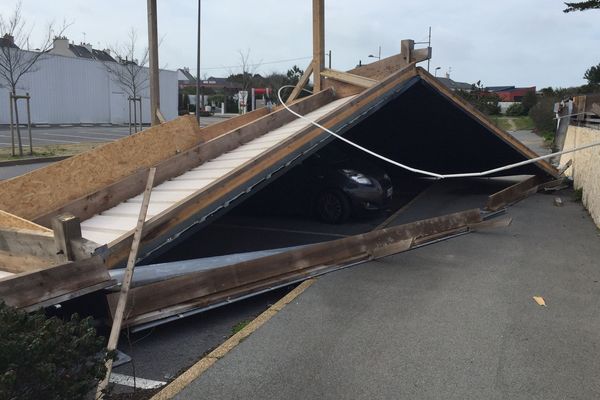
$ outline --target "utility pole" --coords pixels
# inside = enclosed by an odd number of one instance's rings
[[[315,93],[321,91],[322,85],[321,73],[325,68],[325,58],[324,27],[324,0],[313,0],[313,69],[314,91]]]
[[[428,45],[429,49],[431,46],[431,25],[429,28]],[[430,67],[430,63],[431,57],[429,57],[427,63],[427,70],[429,73]]]
[[[147,0],[148,28],[149,65],[149,80],[150,94],[151,116],[151,124],[156,125],[161,124],[157,113],[160,109],[159,69],[158,54],[157,16],[157,11],[156,0]]]
[[[197,33],[197,68],[196,87],[196,109],[195,114],[197,122],[200,127],[200,65],[200,61],[201,39],[201,0],[198,0],[198,10]]]

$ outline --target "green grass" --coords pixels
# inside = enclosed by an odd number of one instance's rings
[[[24,157],[12,156],[11,149],[7,147],[0,149],[0,162],[4,161],[34,158],[58,156],[69,156],[81,153],[82,152],[90,150],[104,143],[92,142],[85,142],[87,143],[68,144],[41,146],[33,146],[33,156],[29,156],[29,146],[23,146]]]
[[[245,320],[247,321],[242,321],[233,326],[232,331],[232,335],[234,335],[236,334],[246,327],[250,322],[249,320]]]
[[[509,116],[490,116],[495,125],[502,129],[507,131],[526,130],[533,130],[534,128],[533,122],[529,116],[507,117]]]

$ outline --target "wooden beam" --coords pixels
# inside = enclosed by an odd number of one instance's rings
[[[321,76],[327,78],[351,84],[360,87],[364,88],[368,88],[373,86],[379,83],[379,81],[373,79],[367,78],[357,75],[352,74],[345,72],[338,71],[331,69],[326,69],[321,72]]]
[[[114,285],[100,256],[88,259],[64,264],[45,269],[23,273],[0,280],[0,299],[12,306],[29,310],[33,308],[55,304],[81,292],[83,289],[93,287],[97,289]]]
[[[324,29],[324,0],[313,0],[313,51],[314,91],[318,92],[322,90],[321,72],[325,69],[325,52]]]
[[[305,278],[316,272],[328,267],[336,267],[349,262],[383,257],[410,249],[413,241],[418,240],[420,244],[428,243],[429,238],[439,239],[458,229],[468,230],[469,225],[478,223],[482,221],[479,210],[475,209],[420,221],[336,240],[305,246],[301,248],[265,257],[215,269],[201,271],[134,288],[130,291],[136,299],[135,304],[131,304],[126,313],[130,318],[124,325],[143,322],[148,322],[148,316],[165,318],[161,310],[180,304],[198,303],[203,298],[209,301],[214,301],[241,293],[293,279]],[[107,297],[113,313],[117,294],[110,294]]]
[[[290,104],[296,100],[308,82],[310,78],[313,73],[313,61],[307,66],[307,67],[303,74],[300,78],[297,84],[288,98],[285,104]]]
[[[16,256],[30,256],[48,260],[48,265],[52,265],[62,260],[57,254],[55,244],[53,232],[44,232],[21,229],[0,229],[0,250]]]
[[[485,209],[492,211],[495,211],[525,198],[533,194],[537,193],[539,185],[545,181],[540,177],[535,175],[533,176],[506,188],[489,196]]]
[[[67,213],[55,217],[52,222],[56,247],[59,255],[61,255],[64,261],[74,261],[76,258],[75,252],[73,246],[74,242],[82,239],[80,219],[71,214]]]
[[[149,82],[151,110],[151,125],[159,125],[160,121],[158,112],[160,108],[160,97],[159,74],[158,47],[157,16],[157,4],[156,0],[147,0],[147,14],[148,40]]]
[[[283,108],[273,112],[264,114],[258,114],[258,119],[251,118],[247,123],[225,133],[221,130],[210,132],[208,137],[217,136],[188,150],[164,160],[156,165],[157,171],[155,181],[157,185],[171,178],[179,175],[245,143],[285,124],[295,119],[294,115]],[[49,224],[54,216],[61,213],[69,213],[78,216],[81,220],[85,220],[126,200],[143,192],[148,172],[147,168],[142,168],[131,175],[99,190],[69,203],[54,211],[38,218],[36,222],[43,225]],[[291,106],[293,110],[302,114],[308,113],[332,101],[333,97],[333,91],[322,91],[324,92],[303,98]]]
[[[138,252],[139,245],[141,240],[154,181],[156,170],[155,168],[151,168],[148,175],[142,203],[138,218],[137,224],[135,229],[133,241],[123,279],[121,285],[116,310],[114,316],[107,348],[109,352],[116,350],[124,316],[124,312],[127,305],[130,287]],[[113,359],[106,360],[106,376],[98,385],[96,394],[96,398],[102,398],[108,383],[112,369]]]

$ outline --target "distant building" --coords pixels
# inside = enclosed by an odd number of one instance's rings
[[[5,47],[14,48],[18,49],[19,48],[14,42],[14,38],[12,35],[6,34],[2,37],[0,37],[0,47]]]
[[[47,52],[53,54],[71,57],[83,58],[105,62],[117,62],[111,55],[110,50],[105,49],[103,50],[94,49],[90,43],[81,43],[80,45],[76,45],[73,43],[69,43],[69,40],[64,36],[54,38],[53,47]]]
[[[493,86],[484,88],[489,92],[497,94],[500,98],[502,102],[521,102],[523,98],[526,94],[532,92],[534,95],[536,92],[536,87],[526,87],[504,86]]]
[[[178,84],[180,89],[191,86],[195,86],[196,85],[196,81],[195,77],[191,74],[189,68],[185,67],[184,67],[177,70],[178,82]]]
[[[466,91],[470,91],[473,89],[473,85],[465,82],[458,82],[453,80],[448,76],[444,77],[437,77],[438,80],[445,86],[449,89],[453,91],[460,90]]]

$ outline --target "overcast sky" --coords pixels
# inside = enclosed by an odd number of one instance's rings
[[[380,45],[383,57],[398,53],[401,39],[427,40],[428,26],[432,27],[433,57],[430,68],[441,67],[439,75],[450,71],[451,78],[471,83],[481,80],[484,85],[555,86],[564,87],[586,83],[582,77],[586,69],[600,62],[600,11],[564,14],[562,0],[422,0],[418,1],[380,0],[326,0],[326,50],[333,50],[332,67],[343,71],[354,67],[359,61],[370,62],[368,54],[376,54]],[[312,54],[311,19],[311,0],[202,0],[202,76],[223,76],[239,71],[240,52],[250,50],[250,62],[261,64],[257,72],[285,71],[296,63],[304,70]],[[146,1],[142,0],[23,0],[23,13],[30,24],[35,24],[31,46],[38,42],[43,27],[50,19],[60,23],[64,18],[73,23],[66,32],[68,38],[78,43],[85,39],[95,47],[103,48],[124,41],[131,27],[137,28],[141,45],[145,46],[147,33]],[[172,69],[187,66],[195,70],[197,1],[158,0],[158,31],[163,40],[159,53],[160,65]],[[11,0],[1,0],[0,12],[4,17],[16,4]]]

